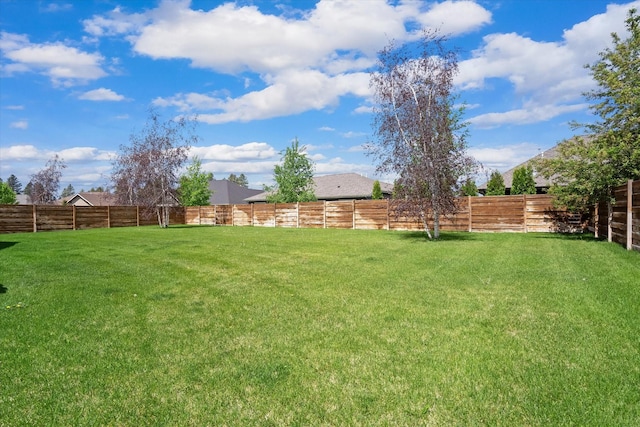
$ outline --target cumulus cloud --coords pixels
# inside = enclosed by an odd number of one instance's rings
[[[199,157],[203,162],[206,160],[230,162],[252,160],[259,160],[272,158],[279,153],[274,148],[268,144],[263,142],[251,142],[237,146],[233,146],[224,144],[218,144],[209,146],[197,147],[191,147],[190,155]]]
[[[14,145],[12,146],[0,146],[0,158],[6,161],[17,160],[23,160],[36,159],[47,158],[43,154],[38,148],[33,145]]]
[[[640,7],[640,0],[626,5],[609,5],[605,13],[596,15],[585,21],[577,24],[564,32],[562,40],[555,42],[540,42],[516,33],[498,34],[491,34],[484,37],[482,46],[472,52],[471,58],[460,62],[460,72],[455,81],[456,85],[463,90],[484,90],[488,80],[493,78],[504,79],[508,81],[517,95],[526,100],[521,108],[510,111],[486,113],[472,118],[471,122],[482,127],[492,127],[504,124],[525,124],[545,121],[562,114],[578,111],[587,107],[582,100],[582,94],[594,88],[595,83],[583,65],[595,62],[598,58],[598,53],[610,45],[611,41],[610,32],[616,32],[625,38],[624,19],[630,7]]]
[[[212,124],[263,119],[335,107],[344,95],[370,96],[368,68],[375,63],[377,51],[391,39],[401,41],[414,39],[416,35],[410,28],[438,23],[448,14],[446,31],[457,34],[474,30],[491,21],[491,13],[472,1],[447,1],[427,7],[424,3],[410,2],[390,3],[384,0],[348,1],[321,0],[308,12],[269,14],[252,5],[241,5],[229,2],[208,10],[193,10],[189,0],[172,1],[164,0],[156,8],[140,14],[128,14],[120,7],[104,15],[96,15],[83,22],[85,31],[93,36],[125,35],[135,52],[156,59],[187,59],[192,66],[229,74],[256,73],[266,86],[262,89],[232,96],[207,93],[189,93],[154,99],[155,106],[175,107],[181,111],[200,111],[199,120]],[[366,112],[363,107],[355,112]]]
[[[100,66],[104,59],[101,54],[84,52],[74,47],[70,47],[60,42],[39,44],[30,42],[27,36],[12,33],[0,32],[0,50],[5,58],[12,62],[2,66],[3,72],[8,75],[24,72],[35,72],[48,76],[55,86],[71,86],[85,83],[108,75]]]
[[[124,96],[117,93],[110,89],[103,88],[99,88],[94,90],[88,91],[78,96],[78,98],[82,100],[97,101],[121,101],[126,100]]]

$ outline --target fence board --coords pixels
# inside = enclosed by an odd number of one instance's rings
[[[276,227],[275,216],[275,204],[268,204],[257,204],[253,205],[253,225],[257,226],[272,227]]]
[[[233,225],[238,226],[249,226],[253,225],[253,209],[252,205],[246,204],[241,205],[233,205],[232,216]]]
[[[325,228],[325,202],[321,201],[319,202],[306,202],[298,204],[298,215],[299,227],[304,228]]]
[[[354,203],[354,216],[353,221],[356,229],[389,229],[388,212],[388,200],[356,200]]]
[[[32,232],[34,231],[33,218],[33,205],[0,205],[0,233],[7,233]]]
[[[353,228],[353,221],[354,209],[353,211],[354,201],[327,201],[325,204],[325,220],[326,228],[339,228],[348,229]]]
[[[75,208],[75,229],[100,228],[109,228],[109,207],[105,206],[80,206]]]
[[[275,226],[278,227],[290,228],[294,228],[298,227],[298,211],[296,203],[276,203],[275,206]]]

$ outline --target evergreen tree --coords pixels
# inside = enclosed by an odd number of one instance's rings
[[[383,198],[383,195],[381,187],[379,180],[375,180],[373,185],[372,194],[372,199],[375,200],[379,200]]]
[[[487,188],[486,193],[487,196],[504,195],[506,190],[503,177],[501,173],[496,170],[491,173],[490,178],[487,184]]]
[[[536,190],[535,181],[533,174],[533,168],[529,165],[518,168],[514,170],[511,190],[510,194],[514,195],[521,194],[536,194]]]
[[[246,188],[248,188],[248,180],[246,176],[242,173],[238,176],[234,175],[236,174],[231,173],[228,178],[228,180]]]
[[[472,179],[467,179],[463,185],[462,186],[460,191],[462,196],[477,196],[478,194],[478,189],[476,184],[474,180]]]
[[[75,190],[73,186],[70,184],[62,191],[61,196],[62,198],[71,196],[75,194]]]
[[[14,192],[16,194],[21,194],[22,188],[22,186],[17,177],[13,174],[11,175],[10,175],[6,182],[9,186]]]

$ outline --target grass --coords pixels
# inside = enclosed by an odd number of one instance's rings
[[[640,255],[587,237],[538,234],[446,234],[440,242],[428,242],[419,234],[407,232],[211,227],[136,228],[8,235],[0,235],[0,425],[165,425],[169,426],[240,425],[506,425],[639,425],[640,419]]]

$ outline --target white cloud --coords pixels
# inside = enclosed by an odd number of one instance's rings
[[[0,146],[0,158],[6,161],[15,160],[24,160],[39,159],[46,158],[41,151],[37,149],[34,145],[14,145],[6,147]]]
[[[47,13],[52,13],[59,12],[68,11],[73,9],[73,5],[69,3],[50,3],[45,6],[40,8],[41,11]]]
[[[357,138],[362,137],[368,135],[367,133],[363,132],[348,131],[348,132],[341,133],[341,136],[345,138]]]
[[[10,105],[3,108],[11,110],[24,110],[24,106],[22,105]]]
[[[541,148],[531,143],[520,143],[499,147],[473,147],[468,149],[468,154],[475,158],[479,162],[488,170],[496,169],[505,171],[535,156]]]
[[[640,7],[640,1],[625,5],[609,5],[605,13],[596,15],[564,32],[562,40],[557,42],[541,42],[515,33],[501,34],[491,34],[484,37],[482,46],[473,52],[471,58],[460,62],[460,72],[455,81],[456,85],[463,90],[491,90],[485,86],[488,80],[494,78],[508,80],[519,97],[525,100],[522,107],[511,111],[486,113],[472,118],[471,122],[481,127],[492,127],[504,124],[524,124],[545,121],[564,113],[579,111],[586,108],[581,95],[594,88],[595,83],[584,66],[597,60],[599,52],[610,46],[611,41],[610,32],[616,32],[624,37],[625,32],[624,21],[629,7]]]
[[[483,114],[470,118],[468,122],[480,128],[487,129],[496,127],[507,124],[522,125],[547,121],[563,114],[585,110],[588,108],[588,104],[576,104],[572,105],[548,105],[538,106],[534,105],[519,109],[498,113],[489,113]]]
[[[24,130],[28,129],[28,121],[24,120],[19,120],[21,121],[12,122],[10,125],[11,128],[20,129]]]
[[[13,62],[3,66],[4,73],[10,75],[21,72],[37,72],[49,77],[55,86],[71,86],[85,83],[106,76],[106,72],[100,67],[104,59],[99,53],[89,53],[81,51],[74,47],[67,46],[59,42],[42,44],[30,43],[27,37],[22,35],[0,32],[0,49],[5,57]]]
[[[128,14],[118,7],[104,16],[97,15],[83,22],[85,31],[94,36],[125,35],[136,53],[156,59],[187,59],[192,66],[235,75],[246,72],[256,73],[268,87],[236,96],[215,94],[179,93],[171,97],[158,98],[152,102],[158,106],[175,107],[181,111],[200,111],[199,119],[210,124],[263,119],[335,107],[344,95],[370,96],[368,68],[375,63],[377,51],[391,39],[402,41],[415,39],[415,35],[408,27],[441,20],[447,15],[447,31],[458,33],[470,31],[490,22],[490,13],[472,1],[445,2],[426,9],[416,2],[400,2],[394,5],[384,0],[354,1],[320,0],[310,11],[289,10],[279,15],[265,13],[255,6],[226,3],[209,10],[193,10],[189,0],[164,1],[156,8],[140,14]],[[355,113],[368,112],[366,108],[358,108]]]
[[[435,3],[425,14],[419,15],[418,20],[424,27],[441,30],[445,34],[451,34],[456,35],[472,31],[477,29],[492,22],[492,17],[490,12],[474,1],[445,1],[441,3]]]
[[[94,90],[88,91],[78,96],[78,98],[82,100],[97,101],[121,101],[126,100],[124,96],[117,93],[110,89],[103,88],[99,88]]]
[[[335,131],[335,129],[331,127],[325,126],[323,126],[317,129],[320,131],[327,132],[331,132]]]
[[[224,144],[220,144],[202,147],[198,146],[191,147],[190,156],[196,156],[202,160],[208,160],[228,162],[232,162],[240,160],[259,160],[272,158],[278,154],[277,150],[268,144],[263,142],[251,142],[237,146],[233,146]]]

